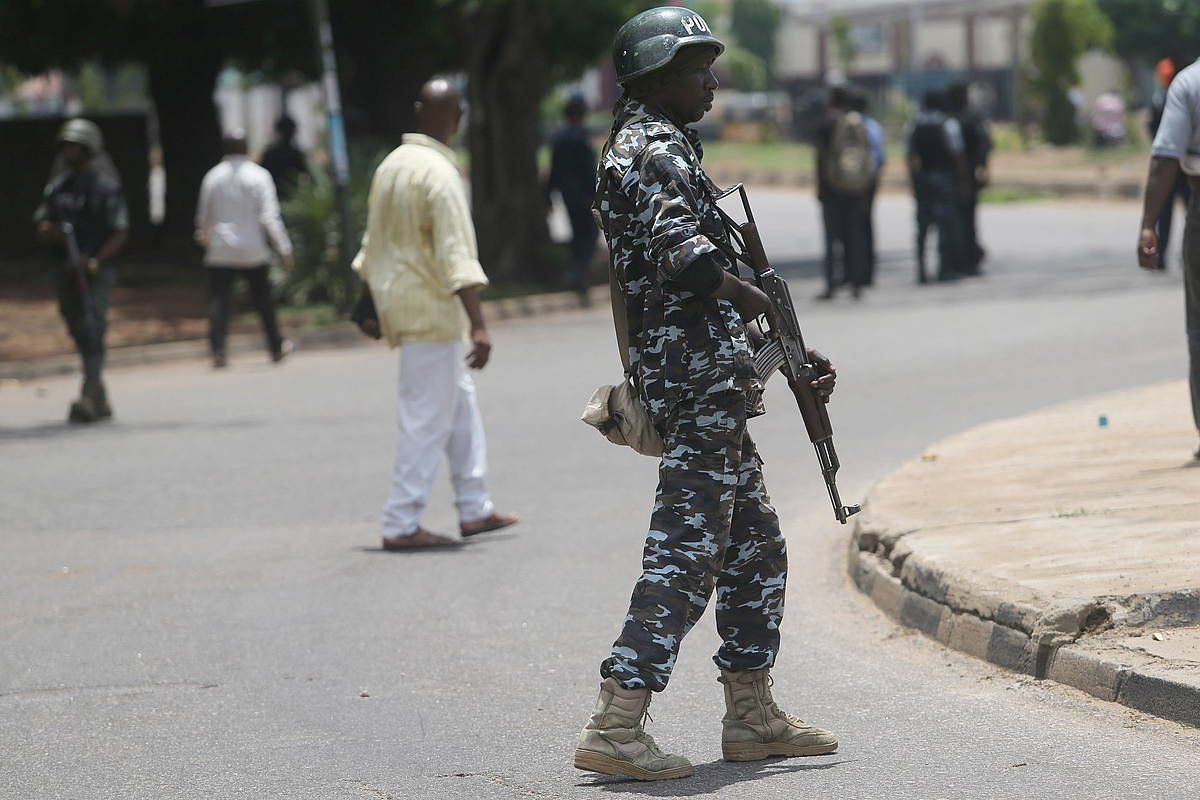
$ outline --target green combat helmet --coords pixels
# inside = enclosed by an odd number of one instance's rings
[[[702,44],[717,47],[718,55],[725,50],[725,45],[712,34],[706,21],[694,11],[680,7],[660,7],[643,12],[628,20],[619,30],[614,41],[613,58],[617,82],[623,85],[630,81],[665,67],[682,47]]]
[[[103,136],[98,126],[88,120],[80,118],[75,118],[66,122],[60,130],[57,141],[63,143],[69,142],[78,144],[88,149],[92,157],[104,151]]]

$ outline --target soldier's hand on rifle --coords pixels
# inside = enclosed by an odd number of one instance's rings
[[[768,296],[757,287],[747,282],[738,280],[740,285],[732,301],[744,321],[754,320],[763,315],[767,316],[772,331],[776,327],[774,315],[775,309]]]
[[[814,364],[822,373],[821,377],[810,384],[819,398],[824,402],[828,403],[835,387],[836,379],[836,370],[828,358],[816,350],[809,348],[809,354]]]

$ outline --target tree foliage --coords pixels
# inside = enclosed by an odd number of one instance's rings
[[[781,11],[777,4],[771,0],[734,0],[732,8],[731,23],[732,33],[741,47],[758,57],[769,75],[773,70],[776,48],[776,36],[781,20]]]
[[[656,4],[645,0],[338,0],[329,3],[350,138],[369,135],[394,143],[415,124],[411,105],[420,85],[438,71],[464,71],[468,78],[472,195],[482,257],[489,270],[501,280],[530,274],[547,237],[536,155],[542,139],[538,109],[551,84],[575,77],[604,56],[619,25],[638,11]],[[188,231],[201,176],[219,157],[219,129],[212,96],[216,75],[227,62],[280,77],[296,72],[315,78],[318,67],[308,0],[262,0],[212,8],[202,0],[0,0],[0,61],[34,74],[55,67],[72,69],[90,60],[144,64],[159,121],[168,183],[168,228]]]
[[[857,57],[857,46],[854,39],[852,25],[846,17],[840,16],[831,19],[831,33],[833,38],[836,61],[841,69],[848,74],[853,70],[854,63]]]
[[[1167,0],[1163,2],[1146,2],[1142,0],[1098,0],[1098,7],[1110,21],[1114,30],[1112,46],[1121,56],[1155,61],[1165,56],[1173,57],[1180,67],[1200,56],[1200,4],[1186,0]]]
[[[1078,59],[1091,48],[1110,46],[1113,35],[1112,25],[1093,0],[1040,0],[1032,9],[1034,25],[1031,42],[1031,58],[1034,71],[1031,86],[1042,107],[1043,134],[1050,143],[1060,145],[1075,142],[1079,134],[1075,118],[1075,110],[1068,97],[1068,91],[1080,82],[1077,66]]]

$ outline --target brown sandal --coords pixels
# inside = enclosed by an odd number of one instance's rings
[[[505,528],[515,524],[520,520],[516,514],[504,514],[494,513],[483,519],[460,524],[460,532],[463,537],[468,537]]]

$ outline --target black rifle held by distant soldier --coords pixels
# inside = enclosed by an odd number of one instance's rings
[[[90,289],[90,280],[86,260],[81,253],[72,223],[63,221],[60,226],[66,250],[68,265],[74,274],[79,292],[84,324],[88,337],[94,337],[96,316],[94,306],[94,302]]]
[[[763,384],[776,370],[782,370],[795,397],[810,439],[814,446],[836,518],[844,525],[850,516],[860,511],[860,505],[843,505],[836,483],[836,474],[840,466],[833,442],[833,430],[824,401],[816,393],[810,384],[821,377],[821,371],[805,345],[787,283],[771,267],[762,244],[744,186],[737,184],[719,196],[724,197],[738,191],[747,220],[740,223],[720,209],[736,249],[727,253],[753,269],[755,283],[769,298],[774,311],[764,326],[761,320],[759,324],[768,341],[755,352],[754,361],[756,370]]]

